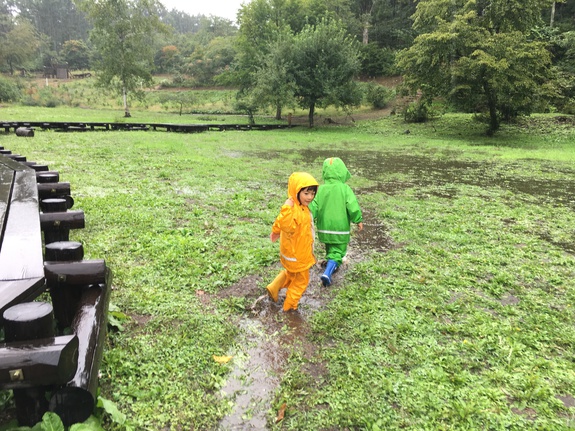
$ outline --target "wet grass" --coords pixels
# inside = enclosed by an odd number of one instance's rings
[[[127,425],[136,430],[218,429],[219,422],[233,410],[233,401],[220,395],[235,361],[221,364],[212,358],[241,350],[237,319],[245,318],[252,297],[222,294],[247,279],[259,293],[277,271],[277,245],[268,241],[269,229],[285,197],[287,176],[294,170],[306,170],[321,179],[321,162],[328,156],[342,156],[353,174],[350,184],[357,191],[369,223],[383,226],[393,246],[383,249],[363,240],[363,258],[352,261],[332,290],[330,300],[309,314],[307,342],[315,346],[311,354],[294,344],[268,412],[268,427],[285,430],[342,429],[398,430],[403,429],[573,429],[575,425],[575,326],[573,277],[575,270],[573,225],[575,156],[572,128],[544,116],[535,130],[523,125],[505,127],[499,137],[487,138],[469,117],[453,115],[430,124],[406,125],[394,116],[344,127],[255,132],[214,132],[195,134],[148,132],[91,132],[73,135],[39,130],[32,139],[0,135],[0,145],[60,172],[61,181],[70,182],[76,207],[86,213],[86,229],[71,232],[71,239],[85,242],[86,259],[103,257],[114,272],[113,307],[127,316],[121,329],[112,330],[104,354],[101,382],[102,396],[113,401],[128,418]],[[106,430],[126,429],[126,425],[106,423]],[[276,422],[280,410],[286,415]]]

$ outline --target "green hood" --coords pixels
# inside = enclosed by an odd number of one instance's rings
[[[325,182],[329,182],[338,181],[344,183],[348,181],[351,177],[351,175],[347,168],[345,164],[340,158],[336,157],[332,157],[325,160],[323,164],[322,177]]]

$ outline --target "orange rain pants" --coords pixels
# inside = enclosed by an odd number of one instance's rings
[[[309,283],[310,273],[309,275],[309,270],[295,273],[289,272],[283,269],[267,287],[268,293],[275,303],[278,299],[278,293],[283,288],[287,288],[286,297],[283,306],[283,311],[297,310],[300,299],[306,290]]]

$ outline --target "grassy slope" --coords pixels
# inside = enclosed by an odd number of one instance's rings
[[[561,246],[572,242],[574,215],[569,203],[505,186],[513,181],[571,183],[575,164],[571,129],[550,127],[543,132],[505,129],[496,138],[486,139],[466,116],[450,116],[431,124],[407,126],[396,118],[360,123],[352,128],[326,128],[257,132],[182,134],[139,132],[68,133],[38,132],[33,139],[0,136],[0,144],[60,172],[62,181],[70,181],[77,208],[86,211],[86,229],[72,233],[73,239],[84,241],[88,258],[105,258],[114,272],[113,306],[131,316],[123,331],[112,333],[105,354],[101,378],[103,395],[117,403],[136,430],[212,429],[231,407],[217,395],[230,367],[213,362],[212,355],[226,355],[233,347],[238,329],[228,319],[241,313],[243,298],[217,300],[217,293],[249,275],[261,275],[265,281],[274,275],[277,250],[268,240],[269,228],[284,198],[286,178],[293,170],[308,170],[319,179],[322,159],[328,155],[340,155],[354,166],[351,186],[361,191],[360,201],[375,220],[384,224],[397,248],[376,254],[350,268],[342,283],[334,288],[336,298],[313,316],[311,340],[319,348],[314,358],[294,351],[270,412],[270,427],[280,429],[572,429],[575,370],[572,347],[575,342],[572,283],[575,259]],[[385,161],[417,157],[427,161],[426,169],[399,170]],[[440,179],[434,167],[448,162],[473,166]],[[274,425],[275,411],[286,402],[286,419]],[[310,373],[312,364],[321,364],[323,373]]]

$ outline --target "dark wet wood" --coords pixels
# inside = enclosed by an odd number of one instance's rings
[[[5,310],[14,304],[35,298],[44,290],[44,275],[42,249],[42,238],[40,226],[38,193],[35,172],[23,164],[4,156],[0,156],[0,324]]]
[[[55,335],[54,330],[54,316],[52,304],[37,301],[35,302],[25,302],[17,304],[7,309],[4,313],[5,342],[13,342],[52,337]]]
[[[73,378],[76,372],[78,363],[78,348],[79,342],[76,334],[14,343],[5,343],[0,345],[0,384],[4,389],[23,388],[41,385],[58,384],[65,384]]]
[[[40,183],[44,183],[48,182],[51,183],[55,183],[59,182],[59,171],[39,170],[36,173],[37,181]],[[49,181],[45,181],[41,179],[39,181],[38,178],[46,175],[48,179],[49,177]]]
[[[79,210],[80,211],[53,212],[49,212],[40,214],[40,219],[41,229],[44,231],[51,229],[80,229],[85,227],[85,217],[83,211]]]
[[[44,199],[61,197],[69,195],[71,191],[70,187],[70,183],[66,182],[60,182],[58,183],[38,183],[37,186],[38,191],[39,199],[43,200]]]
[[[187,124],[151,123],[125,123],[91,122],[87,123],[81,122],[30,122],[21,121],[17,122],[1,122],[0,125],[7,133],[11,129],[16,130],[19,128],[37,128],[43,130],[53,130],[63,132],[77,132],[114,130],[137,131],[159,131],[189,133],[197,133],[209,131],[242,130],[242,131],[255,130],[273,130],[296,127],[288,122],[285,124]]]
[[[81,261],[84,256],[84,251],[82,243],[71,241],[61,241],[52,243],[45,245],[45,260],[48,261],[60,262],[69,261]]]
[[[107,330],[107,317],[109,305],[112,277],[112,272],[106,267],[105,276],[105,282],[98,285],[93,285],[83,291],[77,312],[72,323],[72,330],[78,337],[80,341],[79,345],[78,366],[75,374],[64,390],[55,392],[50,402],[50,409],[58,414],[62,419],[65,425],[85,421],[93,411],[97,394],[99,372]]]
[[[104,260],[87,261],[83,260],[76,262],[45,262],[46,283],[49,289],[54,309],[55,316],[59,330],[64,330],[71,326],[80,306],[80,302],[85,289],[92,285],[96,285],[105,283],[107,270]]]
[[[45,275],[48,287],[50,288],[55,285],[62,284],[79,286],[104,283],[107,271],[107,268],[104,260],[85,260],[78,262],[45,262]]]
[[[52,198],[48,199],[44,199],[40,201],[40,210],[44,213],[52,213],[63,212],[67,211],[68,207],[67,206],[67,202],[65,198]]]

